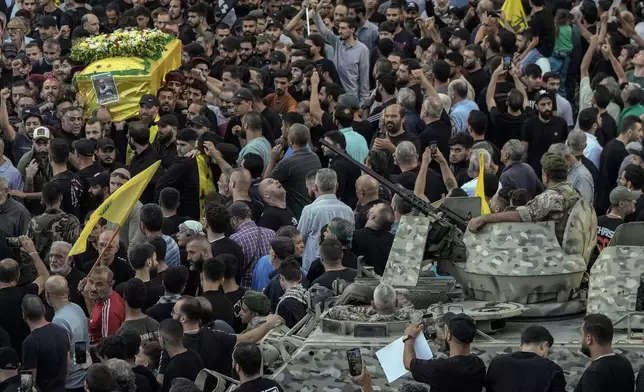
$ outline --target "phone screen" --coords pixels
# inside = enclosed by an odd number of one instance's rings
[[[33,380],[33,375],[31,372],[27,371],[21,371],[20,374],[20,391],[23,392],[31,392],[33,388],[34,383]]]
[[[430,147],[431,155],[433,159],[436,158],[437,152],[437,145],[435,143],[431,143],[429,147]]]
[[[509,56],[504,56],[503,59],[503,66],[505,70],[510,69],[512,62],[512,58]]]
[[[360,375],[362,372],[362,360],[360,350],[359,348],[355,348],[347,351],[347,358],[349,366],[350,375],[355,377]]]
[[[83,341],[79,341],[81,342],[75,342],[74,347],[75,364],[85,364],[87,361],[87,342]]]

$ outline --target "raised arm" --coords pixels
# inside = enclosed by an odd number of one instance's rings
[[[340,41],[339,37],[334,34],[325,24],[322,18],[317,10],[310,9],[309,12],[309,17],[313,16],[312,17],[313,21],[318,29],[318,33],[324,38],[326,42],[335,47]],[[321,3],[317,5],[319,7],[323,4]]]
[[[310,81],[311,81],[310,109],[310,114],[316,121],[321,123],[324,111],[322,110],[321,105],[319,99],[319,89],[320,77],[317,71],[314,71],[312,74]]]
[[[39,294],[41,294],[44,288],[46,280],[49,278],[50,274],[45,265],[40,257],[32,240],[26,235],[19,236],[22,250],[26,253],[28,253],[30,259],[33,263],[36,270],[37,276],[34,282],[38,287]]]
[[[515,86],[516,89],[522,94],[523,98],[523,108],[525,109],[529,104],[527,93],[527,92],[523,83],[520,79],[520,70],[519,68],[515,68],[514,64],[510,71],[510,75],[512,76]]]
[[[581,63],[580,69],[580,73],[581,79],[586,78],[584,77],[589,77],[589,69],[590,65],[598,44],[598,39],[597,35],[592,35],[589,42],[590,43],[589,47],[584,56]]]
[[[438,93],[432,84],[427,78],[424,73],[422,69],[415,69],[417,70],[412,70],[412,74],[421,84],[423,86],[428,97],[435,97],[440,99]]]
[[[499,76],[507,72],[503,68],[503,60],[497,69],[492,73],[489,85],[488,84],[488,89],[486,93],[486,102],[488,110],[496,106],[495,98],[496,88]]]
[[[16,132],[14,128],[10,123],[8,114],[7,105],[4,88],[0,95],[0,125],[4,132],[4,139],[8,141],[13,141],[16,137]]]
[[[603,54],[610,62],[618,78],[619,83],[624,83],[628,81],[625,73],[619,61],[613,54],[610,46],[607,39],[605,44],[600,48]]]

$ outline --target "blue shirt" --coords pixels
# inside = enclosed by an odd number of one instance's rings
[[[348,127],[340,130],[340,132],[344,135],[346,142],[346,150],[347,154],[360,163],[364,163],[365,160],[369,152],[368,146],[366,141],[362,135],[354,131],[352,127]]]
[[[263,292],[264,288],[267,286],[270,281],[269,275],[274,269],[273,265],[270,262],[270,257],[271,256],[267,255],[260,258],[257,263],[253,271],[251,289],[256,291]]]
[[[599,143],[598,143],[597,139],[594,135],[584,132],[586,135],[586,146],[582,154],[587,158],[594,164],[596,168],[599,168],[600,159],[601,153],[603,149]]]
[[[5,158],[5,162],[0,168],[0,177],[4,178],[8,182],[9,190],[17,190],[22,191],[24,187],[24,183],[22,177],[20,173],[13,165],[9,160]]]
[[[255,154],[261,157],[264,164],[265,169],[270,159],[271,146],[270,142],[266,138],[262,137],[258,137],[248,142],[241,150],[239,154],[237,162],[241,165],[243,158],[248,154]]]
[[[165,262],[168,266],[177,266],[181,264],[179,248],[176,242],[171,237],[166,235],[162,235],[162,237],[165,241],[167,246]]]
[[[74,303],[69,303],[55,312],[52,323],[56,324],[65,329],[69,337],[70,347],[71,370],[67,378],[65,386],[66,389],[72,389],[83,388],[87,369],[91,363],[91,357],[89,351],[89,342],[88,321],[82,308]],[[85,364],[75,364],[75,351],[74,346],[76,342],[85,342],[87,349],[86,356],[87,360]]]
[[[291,147],[289,147],[286,151],[283,158],[287,158],[293,155],[293,151]],[[312,151],[309,145],[307,143],[307,149],[310,153]]]
[[[453,105],[451,109],[450,116],[454,122],[456,132],[465,132],[467,129],[467,120],[471,111],[474,110],[479,110],[478,105],[474,102],[466,99],[457,103]]]

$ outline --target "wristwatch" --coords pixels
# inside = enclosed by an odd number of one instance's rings
[[[413,340],[414,338],[413,336],[409,335],[405,335],[404,334],[402,342],[403,340],[403,344],[404,343],[409,340]]]

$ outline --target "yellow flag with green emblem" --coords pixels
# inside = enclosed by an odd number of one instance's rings
[[[512,29],[516,32],[520,32],[528,27],[528,19],[522,4],[522,0],[506,0],[502,6],[501,11],[507,22],[511,25]]]
[[[87,239],[100,218],[104,218],[109,222],[122,226],[130,214],[134,206],[161,164],[161,161],[157,161],[149,167],[129,180],[115,192],[106,199],[92,214],[76,242],[74,244],[69,254],[71,256],[83,253],[86,249]]]
[[[480,197],[481,201],[481,215],[491,214],[491,212],[485,197],[484,182],[484,156],[483,152],[479,152],[479,162],[480,166],[479,173],[476,186],[475,195],[476,196]]]

